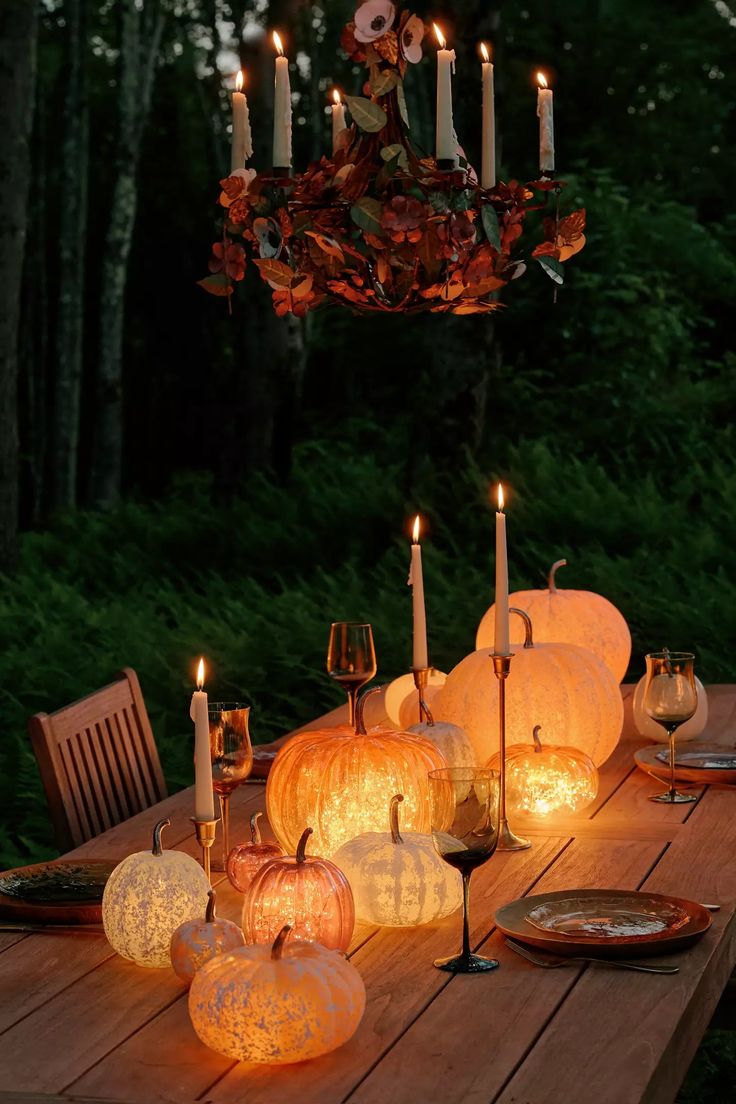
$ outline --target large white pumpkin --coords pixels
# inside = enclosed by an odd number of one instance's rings
[[[574,644],[585,647],[610,667],[619,683],[625,678],[631,654],[631,636],[625,619],[611,602],[599,594],[587,591],[558,589],[555,579],[556,571],[567,564],[567,560],[558,560],[550,569],[547,589],[514,592],[509,597],[509,604],[528,613],[533,621],[535,642],[558,642]],[[495,606],[491,606],[481,620],[476,637],[476,648],[493,647],[495,626]]]
[[[177,850],[161,850],[161,831],[171,823],[167,818],[155,824],[152,850],[130,855],[114,869],[104,889],[102,904],[102,917],[105,934],[115,952],[141,966],[162,968],[170,965],[170,947],[172,936],[181,923],[201,917],[203,901],[207,899],[210,884],[202,868],[193,857]]]
[[[633,717],[636,728],[639,734],[654,741],[664,743],[668,743],[668,736],[664,727],[652,719],[644,710],[644,697],[646,685],[646,674],[636,686],[633,701]],[[676,729],[676,737],[678,742],[692,740],[701,735],[707,725],[708,717],[708,702],[706,690],[701,681],[696,676],[695,681],[697,692],[697,705],[695,714],[687,721]]]
[[[506,745],[528,742],[528,734],[533,725],[541,724],[550,744],[570,745],[584,751],[598,767],[610,756],[619,740],[623,723],[623,704],[618,684],[611,670],[591,652],[576,645],[564,643],[533,643],[529,617],[522,613],[527,625],[525,645],[511,645],[512,663],[506,685]],[[479,762],[486,762],[499,749],[498,682],[493,672],[492,649],[483,648],[465,657],[450,673],[444,688],[434,704],[439,720],[447,720],[464,728],[474,747]]]

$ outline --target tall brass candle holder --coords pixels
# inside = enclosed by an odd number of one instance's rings
[[[424,696],[428,683],[431,667],[426,667],[422,668],[414,668],[412,672],[416,689],[417,689],[419,698],[419,723],[425,722],[429,725],[433,725],[434,721],[430,710],[425,700]]]
[[[217,824],[220,818],[215,818],[211,820],[200,820],[193,816],[189,819],[194,824],[197,841],[202,850],[202,865],[208,881],[211,881],[211,857],[210,853],[216,837]]]
[[[509,676],[512,656],[493,653],[492,657],[495,675],[499,684],[499,752],[500,794],[499,839],[497,851],[516,851],[531,848],[531,841],[518,836],[510,829],[506,813],[506,795],[505,791],[506,777],[506,681]]]

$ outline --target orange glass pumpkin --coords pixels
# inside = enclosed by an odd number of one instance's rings
[[[234,847],[230,852],[227,862],[227,876],[233,887],[240,892],[245,892],[260,868],[272,859],[280,857],[284,854],[283,850],[277,842],[262,842],[258,821],[262,815],[261,811],[256,811],[250,818],[251,841]]]
[[[385,830],[386,804],[394,792],[404,794],[403,824],[406,831],[429,833],[431,828],[427,772],[445,767],[445,760],[440,750],[424,737],[378,725],[366,731],[363,716],[364,702],[372,691],[360,698],[356,712],[356,727],[340,726],[303,732],[292,738],[278,753],[267,780],[266,801],[269,821],[279,841],[288,849],[294,849],[305,822],[313,826],[315,850],[331,859],[342,844],[366,832]]]
[[[540,738],[541,725],[533,728],[533,745],[515,744],[506,751],[506,802],[509,810],[526,816],[545,817],[554,813],[568,814],[579,812],[593,801],[597,795],[599,782],[597,770],[589,756],[574,747],[543,745]],[[488,762],[487,767],[498,770],[500,763],[497,753]]]
[[[217,918],[215,913],[216,893],[211,888],[208,892],[208,901],[204,920],[191,920],[180,925],[172,935],[170,948],[171,964],[178,977],[190,984],[196,972],[214,956],[244,945],[245,941],[242,931],[238,925],[231,921]]]
[[[547,589],[515,592],[509,596],[510,605],[523,610],[532,618],[536,642],[558,642],[578,645],[592,652],[611,669],[618,683],[625,677],[631,654],[631,636],[625,619],[612,603],[599,594],[587,591],[558,589],[555,578],[558,569],[568,563],[563,559],[553,564],[549,572]],[[476,649],[494,647],[495,606],[491,606],[480,622],[476,638]]]
[[[511,645],[513,658],[506,686],[506,746],[528,742],[529,727],[538,719],[552,742],[572,746],[586,752],[598,767],[610,756],[619,740],[623,724],[623,704],[619,687],[611,670],[591,652],[576,645],[561,643],[533,643],[532,623],[525,611],[515,610],[525,621],[526,639],[524,645]],[[498,681],[494,676],[490,649],[483,648],[465,657],[450,674],[435,704],[435,716],[461,726],[469,736],[480,762],[486,762],[498,749]]]
[[[295,855],[273,859],[259,870],[245,894],[242,918],[243,929],[247,943],[269,942],[274,939],[285,922],[293,928],[295,937],[317,941],[327,948],[346,951],[353,933],[355,918],[354,901],[350,885],[341,870],[328,860],[305,854],[306,843],[313,830],[307,827],[300,838]]]

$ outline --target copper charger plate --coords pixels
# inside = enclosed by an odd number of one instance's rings
[[[0,919],[41,924],[100,924],[102,919],[102,897],[108,878],[119,862],[105,860],[89,861],[57,860],[0,872]]]
[[[686,747],[676,748],[675,775],[677,780],[703,785],[712,784],[736,785],[736,751],[727,748],[710,746],[705,744],[688,743]],[[664,760],[659,758],[663,751],[662,745],[653,745],[638,749],[633,756],[638,767],[668,785],[670,779],[669,758],[666,752]]]
[[[499,930],[508,937],[555,955],[575,957],[579,955],[604,958],[648,957],[667,954],[686,949],[708,930],[712,922],[711,913],[698,903],[672,896],[632,891],[587,889],[583,890],[565,890],[521,898],[502,906],[495,914],[495,922]],[[532,909],[559,901],[571,900],[617,900],[634,908],[644,905],[656,909],[658,904],[670,914],[673,909],[685,911],[687,920],[674,930],[669,927],[652,935],[620,936],[613,938],[588,936],[580,939],[565,933],[541,929],[527,919]]]

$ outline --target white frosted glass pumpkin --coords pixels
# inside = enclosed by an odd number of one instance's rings
[[[404,730],[419,722],[419,693],[412,673],[407,673],[394,680],[386,688],[383,701],[386,714],[390,722],[399,729]],[[424,690],[424,700],[431,710],[433,700],[446,681],[446,674],[434,668],[430,668],[427,674],[427,684]]]
[[[389,832],[367,832],[344,844],[333,859],[346,875],[353,891],[357,920],[383,926],[418,926],[444,917],[459,908],[462,900],[461,878],[457,872],[440,858],[435,849],[430,835],[411,832],[399,834],[398,809],[403,795],[394,795],[388,811]]]
[[[459,726],[448,721],[437,720],[433,718],[431,722],[427,721],[411,726],[407,731],[424,737],[436,745],[442,753],[446,761],[448,767],[477,767],[477,759],[473,745],[466,731]]]
[[[633,717],[636,728],[640,735],[657,742],[668,743],[668,736],[664,727],[652,719],[644,710],[644,700],[646,681],[646,674],[636,686],[633,701]],[[708,719],[708,702],[706,690],[701,681],[696,676],[695,681],[697,692],[697,705],[695,714],[675,731],[677,742],[692,740],[700,736],[706,727]]]
[[[127,857],[113,871],[104,889],[102,904],[103,927],[108,940],[117,953],[141,966],[162,968],[170,965],[170,947],[172,936],[178,927],[186,921],[200,918],[210,885],[200,865],[190,856],[177,850],[161,850],[161,831],[171,823],[167,818],[158,822],[154,828],[152,851],[138,852]]]

